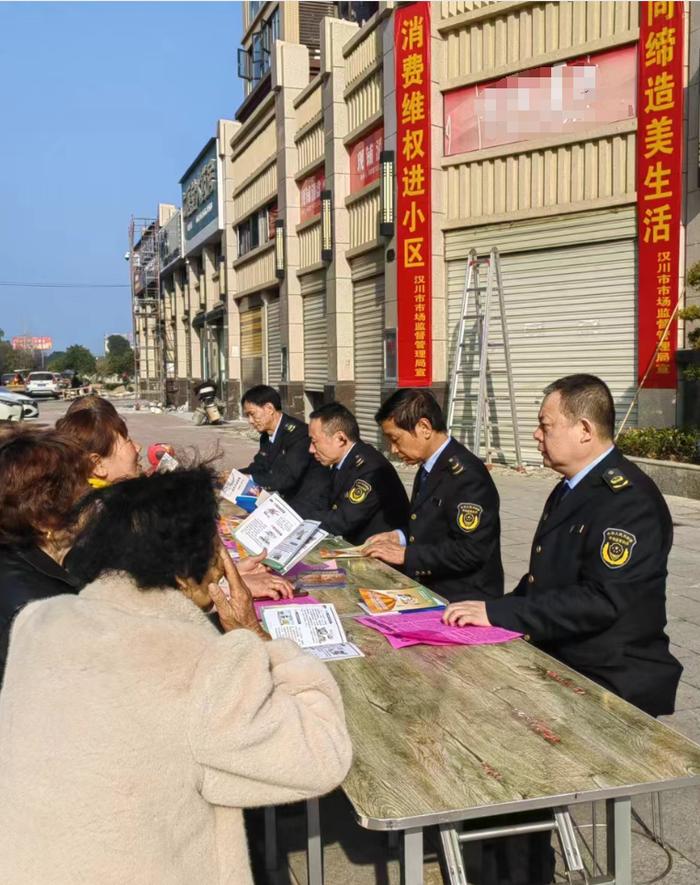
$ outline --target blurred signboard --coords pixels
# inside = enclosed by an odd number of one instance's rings
[[[11,339],[11,345],[14,350],[29,351],[53,351],[53,342],[51,337],[39,337],[17,336]]]

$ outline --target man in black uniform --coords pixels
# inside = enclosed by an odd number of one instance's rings
[[[529,570],[512,593],[499,600],[450,606],[445,617],[451,624],[493,624],[527,634],[538,646],[653,716],[672,713],[682,667],[670,652],[666,634],[665,587],[668,557],[672,543],[672,521],[666,504],[654,482],[613,445],[615,406],[606,384],[592,375],[574,375],[559,379],[546,389],[535,434],[544,462],[565,477],[550,494],[534,537]]]
[[[316,507],[326,507],[330,488],[330,472],[318,464],[308,450],[308,428],[304,422],[282,412],[279,392],[266,385],[258,385],[248,390],[241,399],[242,410],[249,423],[260,435],[260,449],[249,466],[240,471],[251,475],[256,483],[268,491],[279,493],[295,510],[305,502],[312,501]]]
[[[375,417],[394,452],[406,463],[421,465],[414,482],[409,519],[400,531],[376,535],[369,540],[367,554],[401,568],[403,572],[450,600],[473,599],[483,600],[501,596],[503,592],[503,572],[500,550],[499,496],[489,473],[480,460],[447,434],[443,414],[435,398],[427,391],[407,388],[396,391],[381,407]]]
[[[667,560],[672,542],[672,521],[664,499],[651,479],[614,447],[615,408],[609,389],[597,376],[575,374],[558,380],[546,389],[535,436],[545,464],[565,476],[549,496],[533,540],[529,570],[513,592],[496,601],[453,603],[445,612],[445,621],[454,624],[497,625],[526,634],[536,645],[653,716],[672,713],[682,668],[670,652],[666,634],[665,587]],[[508,882],[517,885],[540,885],[553,882],[554,860],[548,833],[494,841],[485,851],[481,883],[493,882],[493,868],[508,869]]]
[[[403,485],[393,466],[377,449],[361,440],[355,416],[341,403],[329,403],[311,413],[309,427],[310,451],[320,464],[331,467],[332,480],[329,506],[323,510],[308,504],[302,506],[301,515],[320,520],[324,529],[336,535],[341,535],[353,544],[361,544],[371,535],[404,526],[408,520],[409,504]]]

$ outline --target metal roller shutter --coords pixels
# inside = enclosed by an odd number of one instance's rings
[[[544,386],[561,376],[582,371],[601,376],[612,389],[619,421],[629,407],[636,385],[636,241],[629,236],[630,225],[613,226],[610,212],[592,233],[589,218],[583,219],[578,234],[572,228],[567,233],[567,244],[521,252],[523,243],[513,238],[500,255],[522,450],[526,463],[541,464],[541,457],[532,438]],[[490,355],[490,394],[493,398],[494,444],[503,449],[507,462],[514,460],[513,423],[508,404],[499,322],[495,322]],[[473,445],[474,394],[478,385],[478,355],[475,348],[475,326],[468,318],[463,363],[456,408],[454,434],[469,446]],[[448,262],[448,327],[453,359],[463,291],[466,259]],[[489,231],[487,240],[475,229],[473,240],[481,255],[489,252],[485,244],[500,246],[498,231]],[[626,238],[594,241],[602,229]],[[556,237],[562,235],[556,219],[550,219]]]
[[[325,289],[307,294],[303,294],[304,356],[304,385],[307,390],[322,392],[328,378],[328,341],[325,298]]]
[[[280,302],[278,296],[268,302],[266,308],[267,365],[267,383],[272,386],[277,386],[281,380],[281,341],[280,318]]]
[[[262,383],[262,307],[256,308],[240,313],[241,351],[241,376],[242,387],[244,391],[253,386]]]
[[[355,365],[355,412],[363,440],[376,445],[380,437],[374,416],[381,403],[381,390],[383,379],[384,284],[384,276],[374,276],[354,283],[354,343]]]

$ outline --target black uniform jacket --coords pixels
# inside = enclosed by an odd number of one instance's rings
[[[80,582],[70,575],[57,563],[39,548],[33,546],[24,548],[0,547],[0,684],[5,665],[12,622],[22,607],[32,601],[67,593],[77,593],[81,586]]]
[[[304,422],[283,413],[274,442],[270,442],[269,435],[265,432],[260,435],[260,449],[249,466],[241,471],[253,476],[254,481],[268,491],[277,492],[295,509],[303,506],[304,502],[312,501],[316,507],[327,508],[330,489],[330,471],[319,464],[309,451],[308,427]]]
[[[320,520],[323,528],[333,534],[342,536],[353,544],[360,545],[371,535],[403,527],[408,520],[409,512],[408,498],[398,474],[386,457],[370,444],[358,440],[346,457],[340,469],[331,469],[331,484],[330,507],[322,511],[301,510],[302,515]]]
[[[482,600],[501,596],[503,592],[503,572],[500,550],[499,496],[490,474],[480,459],[452,438],[439,457],[420,489],[418,474],[414,482],[408,525],[403,527],[407,542],[403,572],[451,601],[470,599]]]
[[[533,541],[529,574],[524,576],[513,593],[486,605],[489,619],[493,624],[528,634],[538,646],[652,715],[672,713],[682,668],[670,652],[666,634],[665,587],[668,555],[672,544],[672,521],[666,503],[653,481],[615,449],[556,505],[559,484],[548,499]]]

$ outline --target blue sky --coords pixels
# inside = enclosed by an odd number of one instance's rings
[[[179,179],[209,137],[214,135],[217,118],[232,118],[243,93],[236,75],[236,53],[242,30],[242,6],[239,2],[0,3],[0,245],[0,282],[46,283],[121,283],[125,289],[24,288],[0,286],[0,326],[8,337],[19,334],[53,337],[55,350],[78,342],[101,354],[104,334],[131,330],[128,266],[123,257],[128,247],[129,216],[154,216],[158,201],[180,204]]]

